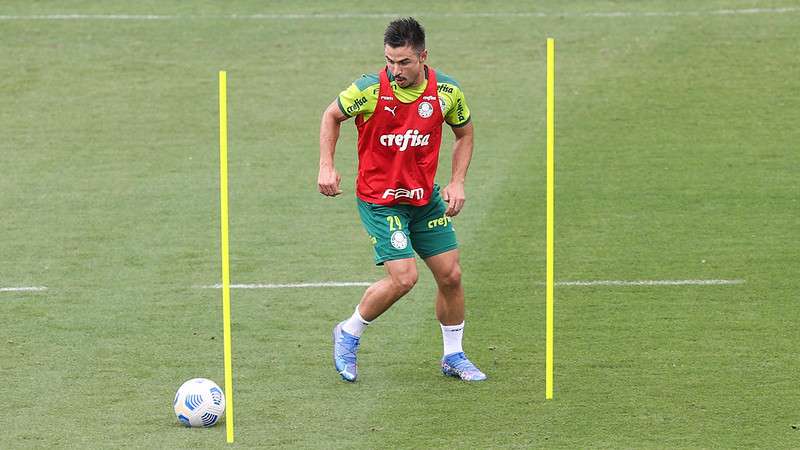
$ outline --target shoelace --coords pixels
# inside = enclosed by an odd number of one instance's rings
[[[463,353],[461,353],[453,360],[447,361],[447,364],[454,368],[460,372],[479,372],[476,366],[467,359]]]
[[[357,338],[349,336],[342,334],[341,337],[342,337],[341,342],[337,342],[337,346],[339,350],[339,356],[348,364],[356,364],[356,353],[358,349],[359,345],[359,341]]]

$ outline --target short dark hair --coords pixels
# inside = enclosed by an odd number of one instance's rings
[[[425,49],[425,32],[423,27],[411,16],[406,18],[398,19],[391,22],[386,29],[384,36],[384,44],[394,48],[407,46],[411,46],[418,54]]]

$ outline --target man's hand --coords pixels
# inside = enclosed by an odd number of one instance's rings
[[[441,190],[441,195],[444,201],[448,203],[448,206],[444,214],[451,217],[458,215],[465,203],[465,197],[464,184],[459,182],[451,182]]]
[[[339,186],[340,184],[341,178],[335,168],[327,166],[322,166],[319,171],[318,180],[318,188],[320,193],[327,196],[336,196],[342,193],[342,192]]]

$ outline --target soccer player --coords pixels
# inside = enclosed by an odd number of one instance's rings
[[[465,204],[464,184],[473,149],[473,126],[464,96],[456,80],[426,65],[427,54],[424,29],[414,18],[392,21],[384,33],[385,66],[376,74],[363,75],[333,101],[323,113],[320,130],[320,166],[318,180],[319,193],[333,197],[341,194],[340,177],[334,165],[335,146],[340,134],[340,123],[354,116],[358,133],[358,151],[357,200],[361,221],[369,234],[374,248],[376,265],[384,265],[387,275],[367,289],[351,317],[336,325],[333,331],[335,368],[344,381],[354,382],[357,378],[357,353],[362,333],[368,325],[413,288],[418,277],[414,251],[422,258],[432,273],[438,286],[435,311],[443,333],[444,351],[441,366],[443,374],[469,381],[483,381],[487,378],[465,355],[462,348],[465,309],[458,247],[452,221]],[[444,121],[452,128],[455,138],[450,182],[442,189],[434,182]]]

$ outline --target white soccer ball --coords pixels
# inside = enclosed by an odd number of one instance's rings
[[[179,421],[184,425],[190,427],[209,427],[214,425],[224,416],[225,408],[225,400],[224,393],[216,383],[208,379],[202,378],[195,378],[187,381],[181,385],[176,394],[173,404],[174,411]]]

